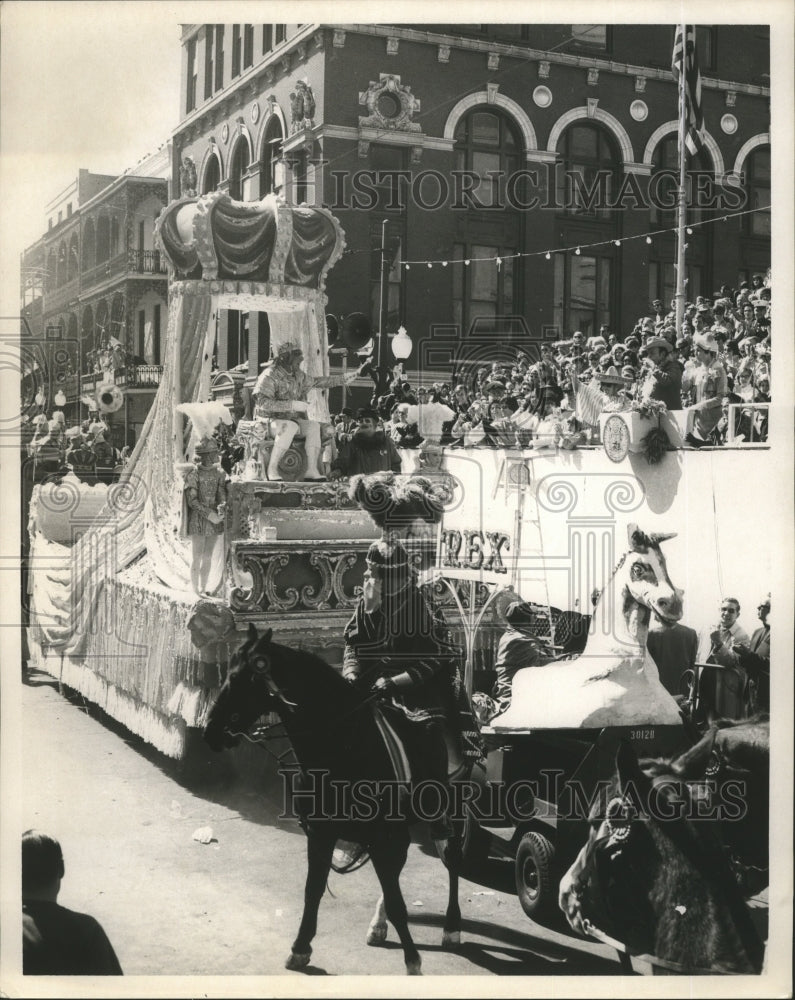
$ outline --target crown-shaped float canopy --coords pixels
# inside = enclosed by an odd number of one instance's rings
[[[290,285],[313,289],[321,289],[324,275],[342,254],[344,236],[338,222],[327,210],[308,206],[290,206],[271,194],[258,202],[235,202],[225,192],[213,192],[196,199],[178,200],[166,207],[158,220],[157,231],[162,248],[173,268],[172,280],[231,280]]]

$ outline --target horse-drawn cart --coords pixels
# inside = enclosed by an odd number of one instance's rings
[[[683,750],[689,744],[680,725],[644,725],[581,729],[496,731],[488,725],[482,729],[488,751],[483,790],[478,803],[486,808],[472,808],[473,819],[491,835],[490,842],[470,835],[467,842],[467,862],[471,871],[484,860],[489,849],[514,859],[517,895],[525,914],[535,921],[545,923],[559,917],[558,888],[561,876],[569,867],[586,838],[589,807],[597,797],[600,785],[606,787],[614,772],[617,747],[623,739],[631,743],[639,757],[669,755]]]

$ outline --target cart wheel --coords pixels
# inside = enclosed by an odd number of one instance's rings
[[[555,849],[552,843],[545,835],[534,831],[524,834],[518,846],[515,861],[515,877],[518,896],[522,908],[527,916],[535,920],[549,919],[557,913],[557,880],[555,876]]]
[[[461,863],[460,874],[465,877],[469,875],[476,876],[482,872],[488,860],[491,841],[491,835],[481,827],[478,821],[468,806],[466,806],[464,819],[453,822],[461,836]],[[439,846],[439,842],[435,842],[439,856],[444,860],[444,855]]]

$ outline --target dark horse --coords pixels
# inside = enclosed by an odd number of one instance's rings
[[[395,799],[395,768],[377,722],[371,696],[364,696],[319,656],[273,644],[270,628],[261,637],[251,624],[247,640],[232,658],[229,673],[210,712],[203,736],[214,751],[234,747],[264,713],[274,711],[279,715],[302,771],[302,785],[295,807],[307,835],[308,866],[303,916],[285,967],[298,970],[308,964],[317,927],[317,916],[338,839],[362,845],[370,854],[383,894],[368,934],[368,943],[380,943],[386,937],[385,913],[400,937],[408,975],[421,975],[421,959],[408,928],[407,911],[398,880],[407,858],[410,836],[405,810]],[[458,901],[458,877],[461,853],[457,834],[446,843],[445,860],[449,875],[449,894],[442,944],[448,948],[459,944],[461,916]]]
[[[739,885],[746,895],[753,895],[767,886],[769,881],[770,739],[769,717],[761,714],[745,720],[716,720],[692,748],[671,761],[663,758],[642,760],[641,767],[650,777],[659,778],[666,775],[686,781],[702,798],[718,805],[729,794],[742,800],[742,810],[729,810],[720,826],[720,834]]]
[[[603,789],[589,816],[591,828],[588,840],[560,884],[559,904],[573,929],[580,933],[621,942],[632,955],[648,955],[657,966],[685,974],[760,973],[765,952],[722,846],[720,818],[707,815],[690,786],[669,773],[655,778],[644,772],[629,744],[621,743],[617,756],[617,774],[608,789]]]

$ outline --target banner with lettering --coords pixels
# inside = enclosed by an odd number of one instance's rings
[[[453,499],[445,511],[440,527],[437,544],[436,571],[447,577],[505,586],[514,583],[520,544],[520,517],[521,493],[505,488],[506,458],[504,452],[484,449],[446,452],[444,469],[452,478],[454,485]]]

